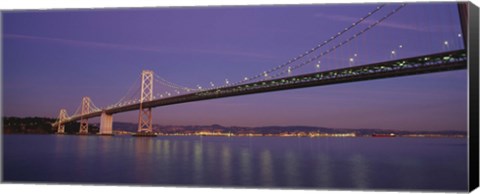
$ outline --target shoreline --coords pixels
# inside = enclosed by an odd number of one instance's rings
[[[266,134],[268,135],[260,134],[253,134],[231,135],[210,135],[188,134],[165,134],[155,133],[156,137],[182,137],[186,136],[207,137],[226,137],[230,138],[243,137],[267,137],[290,138],[372,138],[376,139],[407,138],[457,138],[461,139],[462,138],[466,139],[468,137],[465,135],[456,135],[452,136],[444,135],[438,135],[434,134],[430,135],[420,135],[416,134],[406,135],[398,135],[390,137],[377,137],[370,135],[348,136],[344,136],[326,135],[320,136],[298,135],[280,135]],[[97,136],[101,137],[122,136],[129,136],[134,137],[134,133],[125,134],[121,134],[115,133],[110,135],[98,134],[74,134],[66,133],[62,134],[50,133],[2,133],[2,135],[56,135],[79,136]]]

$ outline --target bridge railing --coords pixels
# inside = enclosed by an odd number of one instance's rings
[[[251,83],[236,86],[204,91],[196,93],[196,95],[200,96],[221,95],[230,93],[245,92],[251,90],[256,90],[266,88],[298,84],[312,82],[325,81],[334,79],[345,78],[379,73],[392,72],[423,67],[435,66],[466,61],[466,54],[465,50],[457,50],[455,51],[447,52],[434,55],[429,55],[396,60],[360,66],[339,69],[302,75],[271,80],[267,80]],[[462,68],[466,68],[465,64]],[[444,67],[448,69],[448,66]]]

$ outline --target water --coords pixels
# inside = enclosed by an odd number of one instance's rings
[[[4,182],[31,182],[56,183],[166,185],[185,186],[233,187],[262,187],[332,189],[409,190],[444,190],[465,191],[467,187],[467,140],[452,138],[328,138],[266,137],[172,137],[138,138],[127,136],[80,136],[58,135],[4,135]]]

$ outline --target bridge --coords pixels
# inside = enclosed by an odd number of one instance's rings
[[[235,96],[320,86],[361,81],[431,73],[467,69],[467,49],[460,49],[412,57],[396,59],[368,64],[358,65],[335,69],[320,70],[320,64],[317,64],[317,71],[298,75],[292,75],[293,72],[305,65],[316,61],[363,35],[388,18],[401,10],[407,4],[401,4],[376,21],[320,53],[314,56],[314,53],[333,41],[338,39],[356,27],[372,15],[384,8],[384,5],[379,6],[351,25],[343,29],[333,36],[309,50],[281,65],[253,76],[232,83],[226,79],[222,86],[215,86],[212,82],[209,88],[195,87],[186,87],[167,81],[150,70],[142,71],[138,98],[124,101],[102,108],[95,106],[89,97],[83,97],[81,105],[73,115],[69,117],[65,109],[61,109],[57,121],[53,124],[59,134],[63,134],[65,130],[65,123],[80,121],[79,134],[88,134],[88,119],[100,116],[100,135],[112,135],[113,114],[139,110],[138,129],[138,134],[152,134],[152,108],[176,104]],[[155,82],[174,89],[174,92],[165,92],[154,96],[153,88]],[[459,3],[459,10],[462,27],[462,33],[466,35],[466,15],[461,15],[466,13],[464,4]],[[458,35],[463,38],[463,42],[466,46],[466,36]],[[355,58],[351,57],[348,62],[353,62]],[[448,42],[444,41],[444,46],[448,46]],[[390,54],[395,55],[394,49]]]

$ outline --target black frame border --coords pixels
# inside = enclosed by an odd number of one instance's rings
[[[467,35],[467,44],[466,46],[468,58],[468,71],[469,93],[469,117],[468,121],[469,126],[468,133],[469,131],[468,141],[469,143],[468,148],[469,156],[468,160],[469,180],[469,191],[471,192],[479,186],[479,138],[479,8],[471,2],[467,2],[468,16],[467,26],[468,30]]]

